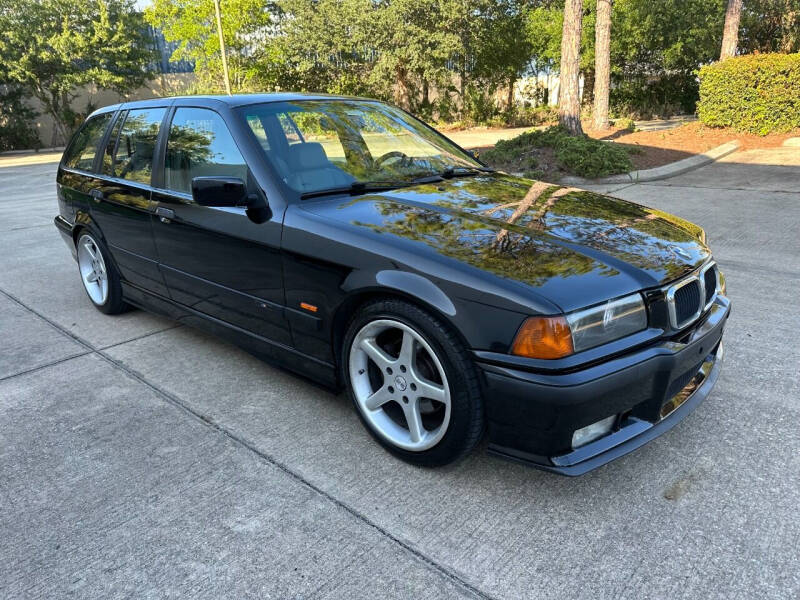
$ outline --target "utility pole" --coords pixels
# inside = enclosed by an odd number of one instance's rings
[[[214,0],[218,33],[220,45],[220,50],[222,59],[225,87],[227,95],[232,96],[230,86],[228,68],[222,27],[220,5],[220,0]]]

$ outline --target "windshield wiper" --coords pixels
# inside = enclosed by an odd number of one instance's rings
[[[487,167],[472,167],[460,166],[458,167],[449,167],[440,172],[439,174],[442,178],[447,179],[464,176],[470,176],[482,173],[491,173],[495,170]]]
[[[311,191],[301,194],[301,199],[331,195],[345,194],[356,195],[376,191],[384,191],[412,185],[412,182],[404,181],[369,181],[365,182],[357,181],[348,186],[344,186]]]
[[[441,171],[418,177],[412,180],[412,184],[433,183],[457,177],[472,176],[481,173],[492,173],[496,170],[486,167],[451,167],[446,168]]]

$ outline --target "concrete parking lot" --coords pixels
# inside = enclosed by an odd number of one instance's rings
[[[80,284],[75,264],[51,222],[56,211],[53,164],[0,167],[0,598],[115,597],[268,598],[797,598],[800,594],[800,375],[800,150],[789,149],[733,154],[723,161],[680,177],[647,185],[611,186],[612,194],[672,212],[705,226],[734,303],[726,337],[726,363],[715,391],[686,421],[641,450],[581,478],[567,479],[491,458],[482,449],[454,467],[436,470],[416,469],[390,457],[369,438],[343,395],[333,395],[204,334],[139,311],[107,317],[92,308]]]

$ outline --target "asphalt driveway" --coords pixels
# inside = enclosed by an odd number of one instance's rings
[[[392,458],[370,440],[344,396],[333,395],[204,334],[138,311],[110,318],[92,308],[81,287],[74,262],[51,222],[56,211],[53,164],[0,168],[0,541],[0,597],[385,598],[797,598],[800,594],[800,517],[800,343],[800,150],[734,154],[716,164],[675,179],[644,185],[612,186],[612,194],[676,213],[705,227],[735,304],[726,335],[726,363],[715,391],[695,413],[669,433],[631,455],[579,479],[562,478],[489,457],[482,450],[454,467],[437,470],[416,469]]]

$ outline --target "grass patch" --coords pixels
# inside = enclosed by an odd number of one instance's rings
[[[538,177],[544,174],[556,174],[553,165],[541,164],[551,157],[558,169],[567,173],[589,178],[594,178],[632,171],[633,167],[629,154],[629,150],[617,144],[593,139],[587,136],[573,137],[563,127],[553,126],[546,129],[527,132],[508,140],[500,140],[493,148],[481,153],[480,158],[491,166],[508,171],[521,171],[525,176]]]

